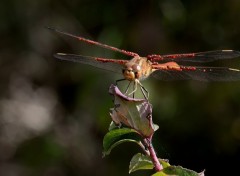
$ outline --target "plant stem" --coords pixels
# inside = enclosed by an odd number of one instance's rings
[[[146,145],[150,154],[150,156],[151,158],[156,171],[159,171],[163,169],[163,167],[160,163],[158,159],[155,151],[152,144],[152,137],[144,139],[144,142]]]

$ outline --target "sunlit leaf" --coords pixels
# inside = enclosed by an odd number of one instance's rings
[[[130,162],[129,169],[129,173],[131,173],[138,170],[151,169],[155,168],[154,167],[154,166],[150,157],[142,154],[140,153],[136,153],[138,154],[134,155]],[[162,159],[159,159],[160,163],[162,164],[163,168],[165,168],[171,165],[166,161]]]
[[[114,121],[112,121],[109,126],[108,130],[110,131],[116,129],[120,127],[120,124],[118,127]]]
[[[161,171],[154,174],[151,176],[204,176],[204,172],[198,173],[194,171],[184,168],[180,166],[171,166],[167,167],[162,170]]]
[[[158,126],[154,126],[153,122],[152,121],[152,105],[145,99],[134,99],[122,94],[116,86],[112,85],[111,84],[109,91],[114,97],[114,103],[115,107],[110,110],[110,113],[113,121],[117,124],[123,124],[138,131],[142,136],[147,137],[152,136],[154,132],[158,129]]]
[[[104,156],[110,154],[111,150],[118,145],[125,142],[132,142],[136,143],[141,146],[140,137],[137,131],[133,129],[127,128],[123,128],[119,129],[115,129],[110,131],[104,136],[103,143],[103,154]]]
[[[153,128],[155,132],[156,131],[159,129],[159,126],[156,124],[153,124]]]

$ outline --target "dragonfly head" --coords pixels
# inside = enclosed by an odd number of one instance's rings
[[[141,67],[137,64],[129,65],[131,64],[126,64],[126,66],[123,70],[122,73],[123,71],[123,75],[125,79],[130,81],[134,81],[134,80],[139,78],[139,73],[141,69]]]

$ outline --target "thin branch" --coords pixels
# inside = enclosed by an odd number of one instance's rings
[[[148,149],[151,158],[156,171],[157,171],[157,172],[162,170],[163,168],[163,167],[159,161],[158,159],[155,151],[152,144],[152,137],[148,137],[150,138],[145,138],[144,141],[145,144]]]

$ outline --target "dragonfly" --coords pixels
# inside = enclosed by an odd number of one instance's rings
[[[235,58],[240,57],[240,51],[232,50],[218,50],[192,53],[174,54],[160,55],[154,54],[143,57],[140,56],[136,53],[129,51],[124,50],[76,35],[53,28],[48,27],[48,29],[52,30],[60,34],[65,35],[71,37],[88,44],[97,46],[114,51],[118,52],[124,55],[131,57],[132,58],[128,60],[120,59],[113,59],[80,55],[63,53],[58,53],[54,54],[55,58],[62,60],[70,61],[93,66],[98,68],[103,69],[117,73],[123,74],[123,79],[117,80],[116,82],[124,80],[130,81],[125,92],[127,94],[130,84],[133,83],[134,85],[133,91],[127,95],[134,94],[139,86],[145,98],[148,99],[148,92],[143,86],[140,81],[141,81],[151,76],[163,81],[186,80],[209,81],[240,81],[240,71],[239,69],[224,67],[195,66],[189,63],[195,63],[196,66],[199,63],[205,63],[212,62],[218,60],[231,59]]]

